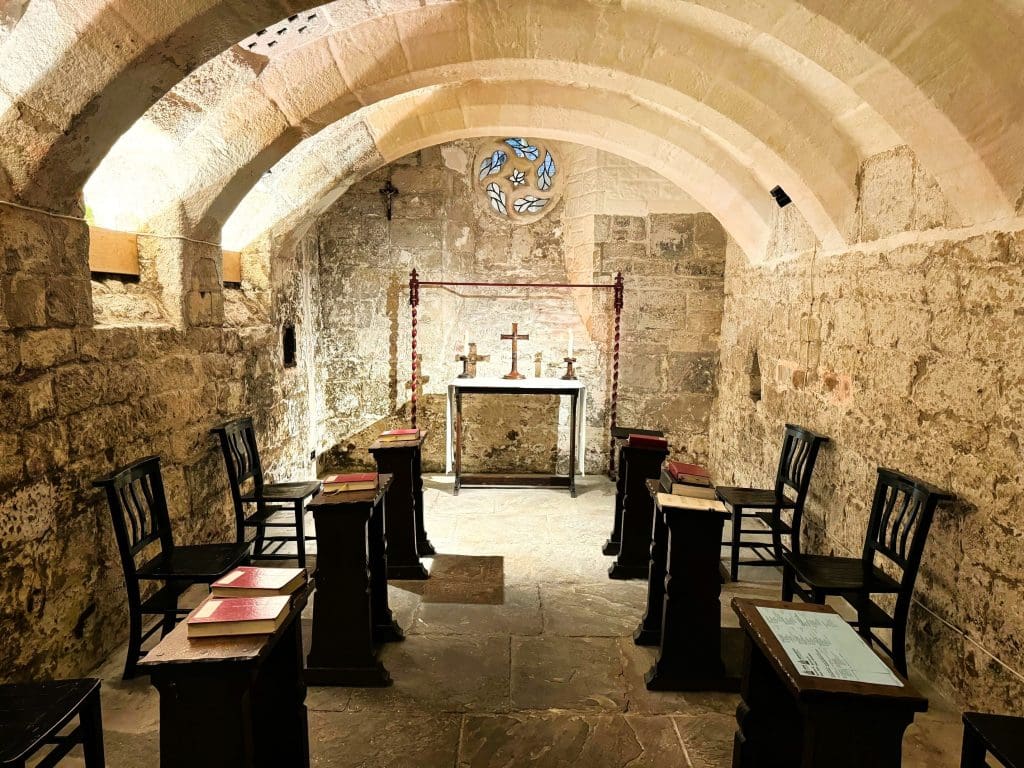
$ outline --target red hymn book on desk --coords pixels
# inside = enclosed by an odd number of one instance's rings
[[[189,638],[266,634],[271,634],[279,628],[288,614],[288,609],[291,598],[287,595],[270,597],[247,597],[216,599],[209,599],[187,618],[187,629]]]
[[[328,494],[364,490],[370,490],[376,488],[378,483],[378,473],[351,473],[331,475],[324,478],[322,488],[324,493]]]
[[[419,437],[419,429],[398,429],[382,432],[377,440],[383,443],[408,441],[413,440]]]
[[[699,465],[673,461],[666,462],[666,469],[673,480],[678,483],[686,483],[696,485],[710,486],[711,484],[709,473],[703,466]]]
[[[628,438],[628,447],[656,450],[664,450],[668,448],[668,441],[662,438],[634,434],[630,434]]]
[[[272,568],[240,566],[211,584],[211,595],[219,598],[242,597],[262,597],[282,595],[289,595],[306,582],[306,573],[304,569],[294,568]]]

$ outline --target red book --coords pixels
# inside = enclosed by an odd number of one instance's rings
[[[331,475],[324,478],[322,488],[323,492],[328,494],[355,491],[375,489],[378,483],[378,473],[351,473]]]
[[[668,441],[662,438],[644,435],[630,434],[628,438],[627,446],[632,447],[653,450],[667,450],[668,446]]]
[[[306,582],[306,573],[304,569],[296,568],[275,568],[240,566],[211,584],[211,594],[215,597],[222,598],[245,597],[262,597],[284,595],[289,595]]]
[[[265,634],[272,634],[281,626],[287,616],[290,600],[290,596],[275,596],[271,597],[247,597],[216,599],[211,598],[199,606],[187,619],[187,631],[189,638]]]
[[[380,434],[378,440],[384,443],[408,441],[417,439],[420,433],[418,429],[398,429],[386,431]]]
[[[706,468],[700,465],[674,461],[668,461],[667,468],[673,479],[678,481],[685,475],[701,478],[709,478],[710,476]]]

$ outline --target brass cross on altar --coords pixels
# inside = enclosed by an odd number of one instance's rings
[[[518,372],[517,368],[518,360],[518,340],[529,340],[529,335],[520,335],[518,332],[518,323],[512,323],[512,334],[501,334],[501,340],[512,340],[512,370],[502,378],[509,379],[523,379],[527,377]]]

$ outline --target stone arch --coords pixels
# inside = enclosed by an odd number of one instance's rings
[[[838,6],[823,0],[774,0],[751,7],[718,0],[695,3],[646,0],[630,4],[627,14],[656,20],[708,25],[714,19],[721,35],[736,34],[730,23],[738,19],[756,33],[741,41],[746,46],[768,45],[777,57],[796,50],[848,85],[896,129],[951,198],[964,210],[966,222],[988,221],[1011,213],[1022,182],[1021,97],[1016,85],[1024,56],[1015,40],[1021,11],[1003,4],[958,2],[943,4],[914,0],[896,5],[873,0],[871,8]],[[184,73],[263,25],[309,6],[308,0],[213,0],[199,9],[173,4],[155,7],[144,0],[78,3],[67,0],[35,1],[6,39],[0,57],[0,144],[28,148],[22,154],[4,153],[0,189],[16,199],[56,209],[73,209],[78,188],[122,130]],[[368,5],[347,0],[326,6],[346,19],[371,17],[380,13]],[[537,53],[536,39],[520,34],[509,39],[531,55]],[[866,117],[863,108],[833,118],[851,127]],[[534,3],[524,13],[536,20],[555,6]],[[658,38],[647,51],[653,53],[672,39]],[[22,120],[27,114],[46,115],[46,120]],[[130,45],[113,46],[114,39],[129,39]],[[444,3],[459,12],[460,3]]]
[[[456,139],[512,133],[586,144],[612,152],[658,171],[715,215],[751,258],[765,249],[774,205],[748,170],[721,154],[714,163],[706,160],[684,142],[667,140],[647,127],[656,115],[646,114],[631,122],[624,118],[630,109],[618,109],[613,95],[597,101],[589,90],[550,86],[550,92],[528,82],[520,93],[502,88],[475,87],[429,89],[389,101],[348,118],[303,143],[283,165],[269,175],[275,191],[268,207],[256,211],[260,200],[267,200],[266,184],[237,209],[234,227],[244,218],[267,225],[242,236],[234,231],[231,246],[239,246],[272,229],[287,229],[330,204],[349,183],[387,163],[425,147]],[[530,95],[558,97],[560,106],[548,107],[530,101]],[[707,139],[697,134],[689,139]]]

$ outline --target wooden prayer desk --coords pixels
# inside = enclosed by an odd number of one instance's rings
[[[389,686],[393,680],[376,655],[379,643],[404,640],[404,633],[394,619],[388,603],[385,527],[385,500],[392,481],[392,475],[381,474],[377,489],[333,494],[320,493],[307,505],[314,517],[318,538],[317,571],[317,593],[313,608],[311,647],[307,659],[306,682],[311,685],[364,686]]]
[[[658,632],[659,657],[645,677],[648,690],[677,691],[713,690],[718,691],[737,691],[740,681],[738,660],[728,665],[724,649],[726,639],[733,640],[729,645],[740,648],[737,630],[722,629],[721,620],[721,581],[719,571],[721,533],[728,512],[711,509],[679,509],[662,504],[657,495],[663,491],[659,482],[647,481],[655,509],[655,522],[651,558],[647,613],[634,638],[640,644],[648,644],[654,633]],[[729,659],[738,658],[738,650]]]
[[[882,660],[836,612],[827,606],[734,598],[732,604],[745,634],[744,670],[734,747],[733,767],[790,766],[801,768],[897,768],[901,765],[903,733],[916,713],[927,710],[927,700]],[[773,621],[783,628],[773,632]]]
[[[586,426],[586,386],[579,381],[548,378],[515,379],[487,378],[453,379],[449,384],[446,427],[446,471],[455,473],[454,493],[458,494],[462,486],[506,485],[519,486],[529,485],[567,487],[574,498],[576,494],[575,482],[577,470],[582,477],[584,473],[585,450],[578,450],[578,446],[585,446]],[[570,397],[569,475],[492,474],[462,474],[462,397],[466,392],[479,394],[564,395]]]
[[[308,730],[302,664],[301,613],[311,589],[306,585],[293,595],[288,616],[275,634],[189,639],[184,620],[139,662],[140,671],[147,673],[160,695],[160,768],[222,768],[226,766],[280,768],[309,768]]]
[[[614,556],[618,554],[621,544],[622,516],[625,492],[624,449],[630,434],[636,434],[655,437],[664,437],[664,431],[614,426],[610,430],[616,460],[614,478],[616,485],[615,503],[612,532],[602,549],[602,553],[607,556]]]
[[[650,559],[655,507],[646,485],[646,480],[659,478],[662,464],[668,454],[668,450],[633,447],[625,445],[620,452],[621,462],[619,473],[625,475],[622,508],[621,536],[616,560],[609,569],[609,577],[613,579],[647,579],[649,575]]]
[[[392,579],[405,579],[418,580],[427,579],[429,574],[420,561],[419,543],[427,541],[424,528],[423,491],[421,452],[427,435],[421,430],[419,438],[398,442],[375,442],[368,448],[377,464],[379,474],[391,474],[392,482],[385,499],[385,527],[387,543],[387,578]]]

